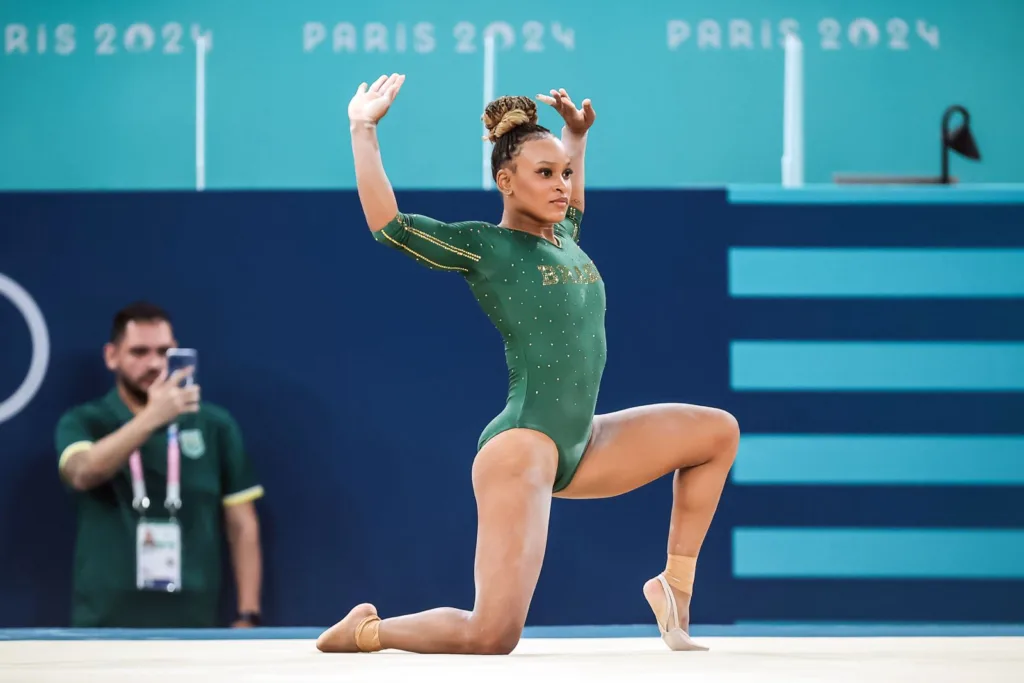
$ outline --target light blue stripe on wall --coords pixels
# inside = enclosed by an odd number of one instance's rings
[[[815,528],[736,528],[733,532],[733,575],[740,578],[894,578],[947,579],[1024,579],[1024,530],[895,529]]]
[[[863,185],[859,184],[839,185],[829,183],[807,184],[798,188],[786,188],[776,184],[746,184],[738,183],[727,186],[728,202],[736,204],[819,204],[838,205],[861,204],[931,204],[938,205],[961,204],[986,204],[1015,205],[1024,204],[1024,183],[965,183],[947,186],[932,185],[920,186],[892,184],[888,185]]]
[[[1024,436],[973,435],[955,436],[929,435],[875,435],[747,434],[742,437],[737,458],[732,470],[732,482],[741,484],[906,485],[1024,485]]]
[[[730,348],[731,387],[737,390],[794,391],[807,390],[862,391],[1024,391],[1024,343],[787,341],[732,341]]]
[[[895,249],[733,248],[729,250],[729,293],[736,297],[1024,297],[1024,249]]]

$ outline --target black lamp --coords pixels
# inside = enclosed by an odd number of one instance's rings
[[[953,150],[963,157],[973,160],[980,160],[980,153],[970,127],[970,117],[966,108],[960,105],[954,105],[947,108],[942,117],[941,126],[941,176],[901,176],[833,174],[834,181],[838,184],[894,184],[907,185],[912,184],[947,185],[957,181],[949,176],[949,151]],[[963,121],[955,130],[949,131],[951,119],[958,113],[962,116]]]
[[[980,154],[975,140],[970,129],[970,117],[968,111],[962,105],[952,105],[944,113],[942,119],[942,163],[941,184],[950,184],[949,165],[949,151],[953,150],[963,157],[974,160],[980,160]],[[955,113],[960,113],[963,119],[962,123],[953,131],[949,131],[950,121]]]

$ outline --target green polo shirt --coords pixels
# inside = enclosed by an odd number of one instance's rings
[[[133,493],[128,463],[109,481],[85,492],[75,491],[78,513],[73,575],[72,627],[196,628],[217,626],[217,611],[221,584],[224,506],[251,501],[264,495],[244,449],[240,428],[226,410],[204,401],[198,413],[183,415],[179,421],[181,492],[182,506],[177,514],[182,536],[182,589],[175,594],[136,589],[136,528],[139,516],[132,506]],[[60,418],[55,435],[60,468],[71,458],[134,418],[115,389],[106,396],[71,409]],[[169,518],[166,508],[167,430],[158,428],[140,450],[150,508],[146,519],[155,521]]]

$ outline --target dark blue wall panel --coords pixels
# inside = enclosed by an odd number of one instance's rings
[[[0,272],[27,288],[46,316],[53,348],[45,383],[34,400],[0,430],[0,627],[67,624],[74,516],[57,476],[51,433],[60,412],[109,388],[100,353],[112,312],[131,299],[151,298],[172,310],[180,342],[200,349],[204,396],[231,409],[241,424],[268,496],[259,504],[264,525],[267,619],[277,625],[326,625],[358,601],[373,600],[386,616],[443,605],[472,605],[475,514],[469,472],[478,433],[504,403],[506,375],[501,343],[458,276],[428,271],[372,240],[353,192],[0,195]],[[1024,206],[900,205],[815,206],[730,204],[725,190],[668,192],[592,192],[582,232],[582,245],[597,263],[607,284],[609,361],[599,411],[666,400],[712,404],[735,412],[746,435],[795,434],[996,434],[1021,436],[1024,394],[1013,391],[740,391],[730,385],[730,343],[736,339],[1007,341],[1024,340],[1022,299],[862,299],[734,298],[729,295],[729,247],[1023,247]],[[704,624],[749,620],[886,620],[1019,621],[1024,619],[1024,564],[1018,535],[983,547],[990,576],[970,578],[955,568],[929,575],[838,575],[734,576],[734,529],[762,528],[1013,530],[1024,528],[1020,477],[978,485],[729,484],[702,554],[692,618]],[[529,624],[647,623],[652,619],[639,589],[663,567],[671,490],[668,478],[617,500],[554,503],[549,550]],[[476,192],[402,193],[402,209],[446,219],[498,219],[497,196]],[[0,297],[0,398],[15,390],[27,367],[32,348],[17,310]],[[817,546],[807,559],[844,548]]]

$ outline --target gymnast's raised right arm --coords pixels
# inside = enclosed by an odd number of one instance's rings
[[[378,231],[394,218],[398,211],[397,201],[383,165],[379,149],[376,123],[364,122],[354,122],[350,124],[358,194],[368,226],[374,232]]]
[[[404,81],[404,75],[393,74],[389,77],[382,76],[370,86],[363,82],[349,104],[350,127],[358,193],[367,223],[376,240],[407,254],[423,265],[434,270],[452,271],[468,274],[475,272],[483,251],[483,236],[479,225],[468,223],[450,224],[425,216],[400,212],[394,192],[383,167],[377,135],[377,123],[387,112]]]
[[[398,214],[397,201],[383,166],[377,135],[377,125],[387,112],[398,93],[404,80],[404,75],[393,74],[389,77],[381,75],[372,85],[361,84],[349,104],[350,129],[356,176],[357,190],[368,226],[374,233],[382,229]]]

